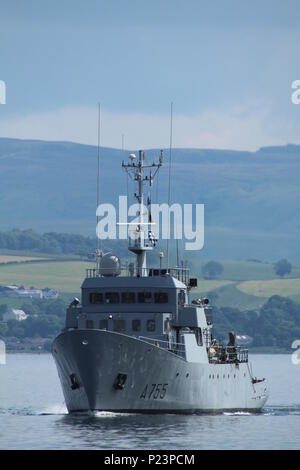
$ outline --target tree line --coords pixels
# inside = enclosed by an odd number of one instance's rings
[[[300,305],[288,298],[274,295],[258,310],[248,311],[241,311],[232,307],[213,308],[214,328],[217,335],[225,341],[227,340],[229,331],[233,330],[238,334],[247,335],[253,338],[251,347],[262,348],[270,348],[286,350],[290,350],[292,342],[296,339],[300,339]]]
[[[59,233],[52,232],[40,234],[30,229],[26,230],[13,229],[12,231],[0,232],[0,249],[30,251],[53,254],[71,254],[84,255],[95,250],[95,240],[91,238],[80,235]]]
[[[240,335],[248,335],[254,339],[249,347],[264,348],[270,348],[284,350],[290,350],[292,342],[296,339],[300,339],[300,305],[287,298],[273,295],[259,310],[247,311],[241,311],[235,308],[227,307],[218,308],[213,306],[214,336],[226,342],[228,338],[228,332],[233,330]],[[38,337],[51,339],[63,329],[65,318],[65,310],[68,303],[62,299],[50,300],[34,299],[23,303],[21,307],[29,317],[23,321],[10,320],[6,323],[1,322],[3,313],[7,310],[7,305],[0,305],[0,337],[14,337],[20,339]]]
[[[49,232],[49,233],[40,234],[31,229],[26,230],[14,229],[6,232],[0,232],[0,250],[30,251],[31,252],[52,254],[53,255],[75,255],[83,257],[86,257],[95,253],[96,243],[95,238],[87,237],[82,235],[76,234]],[[102,242],[102,249],[106,252],[114,249],[117,244],[118,247],[118,251],[122,256],[127,255],[127,244],[122,240],[106,240]]]
[[[222,274],[224,270],[224,266],[220,262],[214,261],[208,261],[202,268],[202,274],[205,279],[216,279]],[[290,274],[292,270],[292,265],[288,260],[284,259],[280,259],[280,260],[273,264],[273,268],[276,275],[282,278],[286,275]]]

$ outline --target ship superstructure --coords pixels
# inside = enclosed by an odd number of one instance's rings
[[[81,304],[76,298],[67,309],[65,329],[53,341],[53,354],[57,367],[67,407],[70,412],[86,411],[145,412],[157,413],[168,412],[207,412],[225,410],[260,410],[266,401],[268,394],[266,381],[254,379],[248,359],[248,351],[236,344],[235,333],[229,332],[229,344],[223,345],[212,337],[212,311],[207,298],[201,298],[190,302],[190,290],[197,285],[197,279],[191,278],[187,267],[147,267],[146,257],[157,241],[152,230],[151,218],[144,213],[144,184],[152,185],[152,181],[162,164],[162,153],[157,162],[147,164],[144,152],[140,150],[138,160],[134,154],[130,154],[128,162],[122,165],[137,186],[137,191],[134,195],[140,207],[137,220],[129,229],[129,250],[136,255],[136,262],[122,265],[120,259],[114,254],[101,255],[97,260],[95,269],[88,269],[82,288]]]

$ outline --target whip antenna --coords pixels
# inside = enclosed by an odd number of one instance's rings
[[[170,229],[170,209],[171,189],[171,173],[172,153],[172,144],[173,124],[173,102],[171,102],[170,119],[170,136],[169,157],[169,170],[168,191],[168,228],[167,249],[167,270],[169,267],[169,249]]]
[[[98,135],[97,156],[97,204],[96,221],[97,225],[96,230],[96,268],[99,269],[99,265],[101,256],[102,256],[101,245],[101,241],[99,237],[97,232],[99,220],[98,210],[100,203],[100,190],[99,186],[100,182],[100,149],[101,127],[101,107],[99,102],[98,104]]]

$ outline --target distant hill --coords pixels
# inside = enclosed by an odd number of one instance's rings
[[[205,247],[200,253],[201,258],[232,259],[247,259],[251,258],[274,260],[285,257],[293,261],[300,260],[299,242],[300,238],[300,187],[299,183],[300,165],[300,146],[290,145],[282,147],[267,147],[254,152],[227,150],[173,149],[172,186],[172,201],[182,203],[205,203]],[[65,142],[49,142],[0,138],[0,231],[16,228],[33,229],[39,232],[60,232],[77,233],[94,237],[95,225],[97,149],[91,146]],[[126,194],[126,177],[121,168],[121,162],[129,153],[103,147],[101,151],[101,202],[116,202],[119,194]],[[164,154],[165,164],[159,177],[158,200],[162,202],[167,200],[168,162],[168,150]],[[156,150],[149,150],[145,153],[151,158],[160,152]],[[156,202],[156,190],[154,186],[152,202]],[[194,256],[191,251],[187,257]]]

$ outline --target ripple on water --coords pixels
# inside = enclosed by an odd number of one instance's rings
[[[67,410],[65,406],[66,405],[50,405],[50,406],[40,410],[29,407],[17,408],[5,408],[7,409],[0,408],[0,414],[6,415],[29,416],[34,416],[57,415],[63,415],[68,414]]]
[[[296,404],[294,405],[269,405],[264,408],[264,414],[268,414],[270,415],[277,416],[300,415],[300,404]]]

